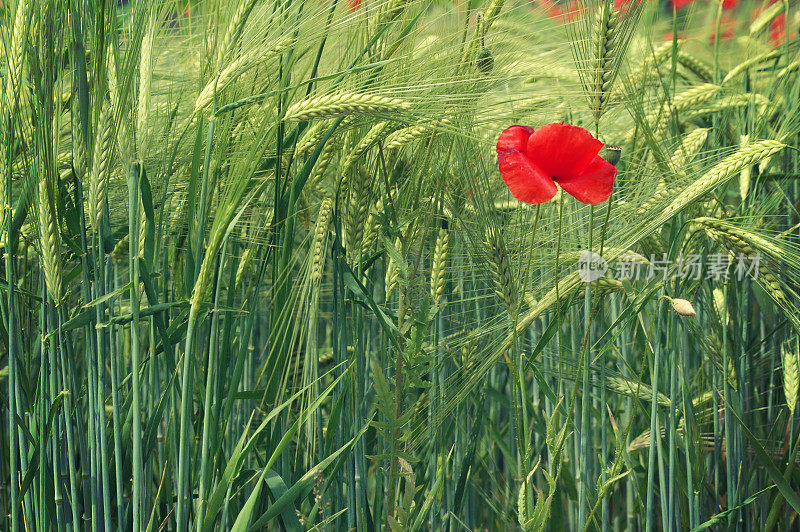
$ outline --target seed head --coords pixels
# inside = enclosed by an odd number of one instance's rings
[[[676,313],[682,316],[689,317],[696,316],[696,312],[691,302],[685,299],[677,298],[671,298],[670,301],[671,304]]]

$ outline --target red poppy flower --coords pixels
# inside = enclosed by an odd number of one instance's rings
[[[693,0],[672,0],[671,2],[674,8],[678,10],[693,2]]]
[[[770,21],[770,38],[774,46],[782,45],[786,37],[786,28],[785,13],[781,13]]]
[[[635,3],[637,6],[642,3],[642,0],[626,0],[614,0],[614,10],[618,11],[623,14],[627,12],[630,7]]]
[[[498,166],[504,181],[514,197],[523,202],[536,204],[545,202],[553,198],[557,191],[557,185],[584,204],[598,204],[610,197],[617,169],[598,154],[604,144],[589,133],[586,129],[564,123],[550,123],[536,130],[530,127],[517,125],[509,127],[500,134],[497,142]]]
[[[568,22],[574,20],[577,16],[579,9],[578,1],[562,2],[558,2],[555,0],[534,0],[534,3],[538,4],[545,12],[548,17],[561,22]]]
[[[723,14],[720,23],[720,28],[723,41],[724,40],[729,39],[733,37],[735,33],[736,21],[733,17],[727,14]],[[709,37],[711,45],[713,45],[716,39],[716,31],[714,30]]]

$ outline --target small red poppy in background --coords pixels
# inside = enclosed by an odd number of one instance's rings
[[[723,40],[729,39],[735,36],[736,20],[732,16],[724,12],[720,20],[720,30]],[[713,45],[716,39],[716,30],[713,30],[709,37],[711,46]]]
[[[563,22],[568,22],[573,20],[577,17],[579,9],[578,1],[573,1],[558,3],[553,0],[537,0],[538,5],[545,11],[548,17]]]
[[[774,46],[779,46],[785,41],[786,35],[786,24],[785,13],[781,13],[770,21],[770,39]]]
[[[688,5],[689,4],[690,4],[695,0],[671,0],[672,5],[675,9],[679,10]]]
[[[610,198],[617,169],[598,154],[604,144],[589,133],[586,129],[564,123],[550,123],[536,130],[530,127],[517,125],[509,127],[500,134],[497,142],[498,166],[504,181],[515,198],[526,203],[536,204],[545,202],[553,198],[557,191],[557,185],[584,204],[598,204]]]
[[[359,9],[361,6],[361,0],[347,0],[347,6],[351,11],[355,11]]]

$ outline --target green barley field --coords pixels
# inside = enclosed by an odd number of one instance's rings
[[[800,530],[800,151],[800,6],[791,0],[3,0],[0,4],[0,389],[0,531],[507,531]]]

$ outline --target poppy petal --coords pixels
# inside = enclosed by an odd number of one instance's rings
[[[537,166],[530,161],[523,153],[517,150],[507,150],[498,156],[499,169],[504,181],[515,198],[526,203],[537,204],[545,202],[553,198],[558,190],[554,181]]]
[[[568,178],[583,172],[598,154],[604,144],[589,133],[586,129],[563,123],[551,123],[540,128],[532,133],[528,141],[526,153],[530,159],[549,175],[554,178]]]
[[[559,185],[568,193],[584,204],[596,204],[604,202],[610,197],[617,172],[616,168],[600,156],[596,156],[585,171],[580,174],[567,178],[555,180]]]
[[[498,154],[505,151],[512,150],[517,150],[525,154],[528,140],[534,129],[528,126],[512,125],[503,131],[499,136],[496,147]]]

